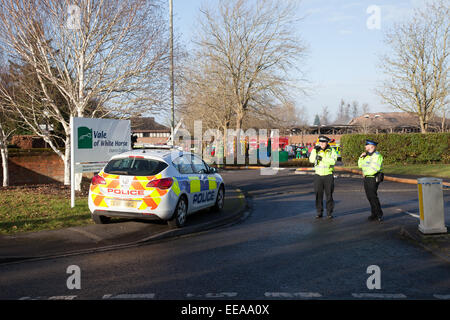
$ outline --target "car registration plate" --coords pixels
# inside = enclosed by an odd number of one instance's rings
[[[110,205],[114,207],[120,207],[131,208],[135,208],[137,207],[137,203],[136,201],[126,200],[111,200]]]

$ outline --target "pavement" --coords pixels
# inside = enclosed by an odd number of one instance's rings
[[[399,233],[410,241],[420,246],[424,249],[445,260],[450,263],[450,227],[447,223],[447,234],[426,235],[422,233],[418,230],[417,226],[412,225],[408,225],[402,226]]]
[[[12,235],[0,235],[0,263],[8,263],[29,260],[47,259],[52,257],[76,255],[87,253],[105,251],[144,244],[155,241],[183,236],[204,231],[238,221],[243,215],[247,207],[243,193],[237,189],[230,188],[226,190],[225,206],[222,212],[212,212],[208,210],[204,210],[189,216],[184,227],[179,229],[170,229],[164,221],[158,220],[137,220],[113,219],[112,223],[104,225],[94,225],[28,233],[23,233]]]

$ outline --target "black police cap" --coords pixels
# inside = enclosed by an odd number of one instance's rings
[[[376,146],[379,144],[377,142],[370,140],[366,140],[366,143],[364,144],[368,145],[372,145]]]

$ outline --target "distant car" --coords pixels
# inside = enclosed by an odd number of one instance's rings
[[[337,160],[340,161],[342,161],[341,151],[341,147],[338,145],[332,145],[331,147],[336,150],[336,152],[338,156]]]
[[[156,217],[168,222],[169,226],[173,228],[179,228],[185,224],[187,216],[202,209],[211,208],[218,211],[223,210],[225,197],[225,186],[222,178],[215,169],[208,166],[204,161],[193,154],[172,149],[150,150],[136,150],[115,156],[111,159],[99,174],[93,177],[90,188],[88,203],[94,222],[98,224],[104,224],[109,222],[111,217],[118,217],[148,219]]]

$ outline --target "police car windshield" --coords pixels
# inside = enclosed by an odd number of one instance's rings
[[[107,165],[103,171],[108,174],[112,174],[130,176],[153,176],[158,174],[169,166],[165,163],[160,161],[154,160],[134,158],[125,158],[119,159],[111,160]]]

